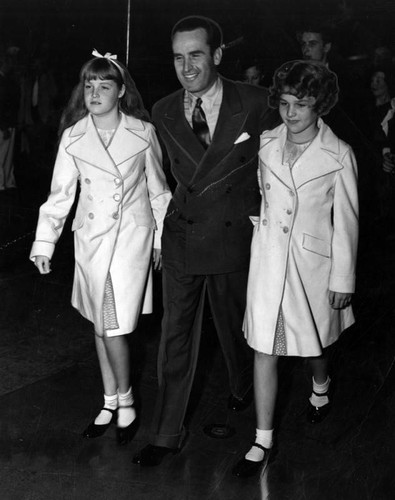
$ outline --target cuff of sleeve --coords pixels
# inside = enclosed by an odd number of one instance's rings
[[[336,292],[343,293],[355,293],[355,276],[331,276],[329,283],[329,289]]]
[[[50,242],[42,241],[35,241],[32,246],[32,248],[29,256],[30,260],[34,261],[34,258],[39,255],[45,256],[51,259],[54,252],[55,244]]]

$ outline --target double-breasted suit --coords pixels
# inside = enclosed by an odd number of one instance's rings
[[[358,234],[357,168],[352,149],[334,135],[330,128],[320,119],[318,123],[319,131],[317,135],[291,168],[282,158],[287,132],[285,124],[262,134],[259,155],[260,160],[259,175],[262,198],[260,216],[253,218],[254,226],[244,328],[249,345],[259,352],[272,353],[278,316],[281,308],[283,314],[288,355],[319,356],[323,348],[333,343],[344,329],[355,322],[351,306],[341,310],[332,308],[328,299],[329,291],[353,293],[355,288],[355,274]]]
[[[242,399],[251,386],[251,352],[246,345],[241,329],[244,310],[252,228],[248,216],[257,212],[260,198],[256,175],[259,135],[272,115],[267,106],[267,90],[222,79],[223,95],[217,123],[210,145],[207,150],[200,144],[185,116],[184,93],[182,89],[159,101],[153,108],[153,118],[170,160],[172,174],[177,184],[166,215],[162,240],[163,268],[164,312],[158,362],[159,392],[153,422],[153,444],[173,448],[178,447],[182,438],[182,427],[196,366],[199,347],[204,299],[206,289],[212,314],[229,373],[231,393]]]
[[[74,200],[78,182],[81,190],[72,227],[75,245],[75,270],[72,295],[72,303],[83,316],[94,323],[96,333],[103,336],[103,304],[105,284],[109,271],[111,276],[119,329],[106,331],[111,336],[131,332],[136,326],[140,312],[149,313],[152,307],[151,260],[152,246],[155,233],[155,247],[159,248],[164,215],[171,196],[161,165],[162,153],[153,126],[149,123],[122,114],[120,123],[107,149],[101,141],[90,114],[65,131],[61,139],[52,179],[51,192],[47,201],[40,209],[35,241],[31,253],[31,259],[40,254],[51,258]]]

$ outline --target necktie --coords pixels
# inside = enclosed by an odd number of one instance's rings
[[[209,146],[210,142],[210,135],[209,130],[206,119],[205,114],[201,106],[202,102],[202,98],[198,98],[194,109],[192,115],[192,127],[195,134],[205,149]]]

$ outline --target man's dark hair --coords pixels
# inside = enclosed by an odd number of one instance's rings
[[[202,16],[195,16],[190,16],[183,18],[176,23],[173,28],[171,34],[171,40],[173,41],[175,34],[179,32],[192,31],[201,28],[205,30],[207,34],[207,42],[210,47],[210,49],[212,56],[217,48],[221,47],[223,41],[223,37],[222,30],[218,23],[209,18]]]
[[[304,33],[316,33],[321,35],[324,44],[331,43],[333,42],[333,32],[332,28],[328,25],[320,21],[312,21],[304,25],[300,26],[296,33],[296,37],[299,43],[301,42]]]

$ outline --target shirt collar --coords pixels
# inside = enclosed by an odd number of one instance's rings
[[[221,78],[218,76],[216,80],[206,93],[201,96],[202,102],[205,108],[206,109],[211,110],[218,96],[222,89],[223,85]],[[197,97],[190,93],[191,92],[186,91],[189,103],[190,109],[193,109],[196,103]]]

